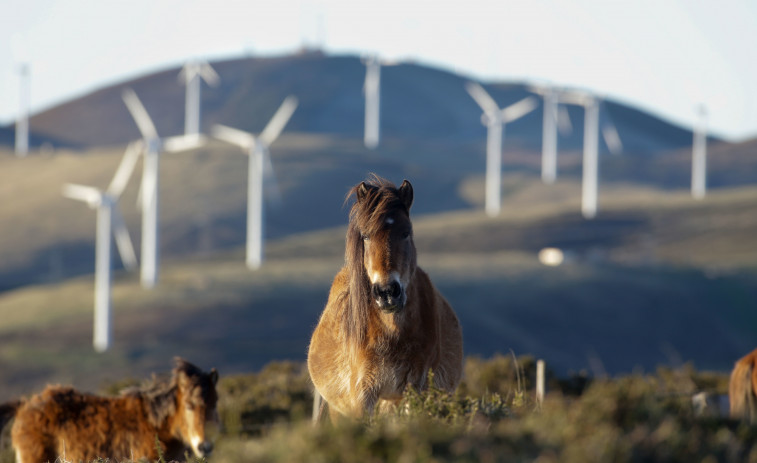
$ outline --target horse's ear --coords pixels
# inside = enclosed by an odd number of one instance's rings
[[[212,368],[210,372],[210,378],[213,384],[216,385],[218,381],[219,377],[218,370],[217,372],[216,368]]]
[[[398,190],[399,196],[408,211],[409,211],[413,202],[413,188],[410,182],[405,179]]]
[[[356,189],[356,193],[357,201],[359,202],[363,200],[367,195],[369,191],[369,187],[367,186],[365,182],[361,182],[357,187]]]

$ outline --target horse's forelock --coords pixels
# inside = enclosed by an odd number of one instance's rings
[[[347,198],[354,196],[356,199],[350,210],[350,224],[355,226],[360,233],[369,236],[373,235],[385,227],[385,221],[388,215],[395,213],[399,211],[409,215],[408,207],[398,188],[389,181],[375,176],[368,182],[364,182],[352,188]]]

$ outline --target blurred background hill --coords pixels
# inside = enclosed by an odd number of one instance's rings
[[[729,143],[712,136],[708,153],[708,196],[699,202],[690,198],[692,131],[625,103],[607,100],[601,115],[615,124],[624,146],[622,155],[613,155],[601,143],[599,215],[589,222],[580,216],[583,108],[569,108],[572,130],[560,136],[558,183],[544,186],[540,179],[542,107],[506,127],[503,161],[502,213],[494,219],[483,214],[486,133],[479,108],[463,88],[468,77],[408,61],[382,69],[382,143],[376,151],[363,148],[363,83],[365,68],[359,57],[306,52],[276,57],[231,59],[211,63],[221,77],[220,86],[202,91],[202,131],[218,123],[258,133],[288,94],[296,95],[301,103],[279,140],[270,149],[280,195],[266,204],[266,264],[254,273],[244,267],[247,155],[217,140],[191,152],[161,155],[161,250],[165,264],[159,286],[150,292],[139,287],[136,275],[119,270],[114,281],[115,344],[107,354],[91,353],[92,286],[95,214],[84,205],[61,197],[61,186],[68,182],[107,187],[128,142],[140,136],[120,97],[123,88],[134,88],[163,136],[183,132],[184,88],[177,82],[178,68],[171,68],[96,90],[31,116],[32,152],[23,160],[12,155],[12,126],[0,129],[0,224],[0,367],[4,398],[54,380],[94,386],[127,368],[135,375],[164,369],[167,357],[179,354],[225,372],[249,371],[275,359],[302,360],[332,279],[342,262],[348,190],[372,171],[397,183],[407,177],[416,188],[413,215],[420,262],[457,310],[464,328],[466,354],[486,356],[511,350],[541,357],[559,374],[584,370],[597,376],[692,361],[700,368],[726,370],[757,341],[757,139]],[[527,82],[484,83],[501,107],[533,95]],[[140,175],[135,175],[120,203],[129,229],[138,247],[140,216],[135,206]],[[536,254],[544,247],[560,247],[567,258],[559,268],[540,265]]]
[[[211,63],[222,78],[218,87],[202,89],[202,129],[205,133],[215,122],[258,133],[285,97],[290,94],[298,95],[301,104],[287,127],[289,131],[361,138],[363,131],[363,106],[362,91],[365,69],[358,56],[326,56],[319,52],[303,52],[299,54],[275,57],[233,59]],[[142,99],[160,134],[165,136],[183,133],[183,121],[184,87],[177,82],[180,66],[110,86],[53,107],[33,116],[30,123],[39,143],[87,148],[124,144],[140,136],[121,99],[122,89],[132,87]],[[481,111],[465,90],[466,77],[409,61],[382,67],[382,137],[417,140],[433,140],[446,143],[479,142],[484,131],[480,118]],[[615,123],[628,153],[640,155],[691,146],[691,134],[689,130],[626,104],[608,100],[601,115]],[[508,125],[507,144],[536,151],[541,147],[542,117],[538,110]],[[488,85],[491,94],[503,108],[533,94],[527,82]],[[573,128],[560,139],[561,148],[580,149],[583,131],[583,109],[568,106]]]

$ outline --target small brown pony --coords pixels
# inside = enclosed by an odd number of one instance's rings
[[[351,209],[346,241],[345,264],[334,279],[326,305],[311,339],[308,356],[308,369],[316,390],[328,405],[331,417],[343,416],[358,417],[371,414],[376,410],[386,410],[398,403],[407,385],[420,390],[427,388],[428,371],[432,369],[435,386],[452,392],[461,380],[463,355],[461,328],[457,317],[448,303],[434,286],[429,277],[416,263],[416,252],[409,213],[413,200],[413,188],[406,179],[398,189],[390,182],[375,176],[351,189],[347,199],[354,195],[356,200]],[[314,416],[317,421],[322,413],[322,407]]]
[[[737,361],[731,374],[729,385],[729,391],[730,413],[732,418],[743,419],[753,422],[757,422],[757,349]]]
[[[170,382],[154,381],[146,387],[126,389],[119,397],[102,397],[81,393],[69,387],[49,386],[41,393],[32,397],[0,405],[0,426],[15,417],[11,435],[17,463],[53,462],[60,458],[66,461],[91,461],[97,458],[135,461],[140,459],[157,460],[159,456],[156,446],[156,439],[160,442],[164,458],[168,461],[182,458],[189,447],[196,456],[207,456],[212,450],[213,444],[205,439],[205,421],[217,419],[216,405],[217,401],[216,385],[219,375],[214,368],[208,374],[183,359],[176,358]]]

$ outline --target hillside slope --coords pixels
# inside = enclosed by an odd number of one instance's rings
[[[539,207],[520,208],[494,221],[476,210],[419,215],[414,220],[420,263],[458,312],[464,329],[466,355],[488,356],[497,352],[541,356],[558,374],[583,370],[599,376],[691,361],[699,368],[727,370],[734,360],[757,344],[757,272],[757,239],[754,209],[757,188],[717,192],[704,202],[693,202],[683,194],[665,194],[620,188],[607,194],[602,219],[584,222],[574,210],[577,201],[564,196],[578,185],[563,183],[560,192],[547,192],[536,183],[523,184],[510,199],[514,203],[545,194],[565,198]],[[138,377],[163,368],[167,358],[180,354],[200,363],[219,367],[224,374],[256,370],[273,359],[304,359],[309,337],[325,302],[330,282],[343,260],[344,227],[290,236],[270,242],[266,266],[253,273],[244,268],[241,248],[190,260],[167,259],[159,286],[150,292],[139,288],[136,275],[117,273],[114,290],[115,341],[113,350],[100,356],[91,349],[92,276],[39,286],[30,286],[0,294],[0,362],[2,393],[11,396],[52,381],[69,382],[92,389],[128,374]],[[561,246],[569,260],[557,268],[541,266],[535,252],[543,246]],[[428,200],[421,188],[415,197],[419,208]]]

